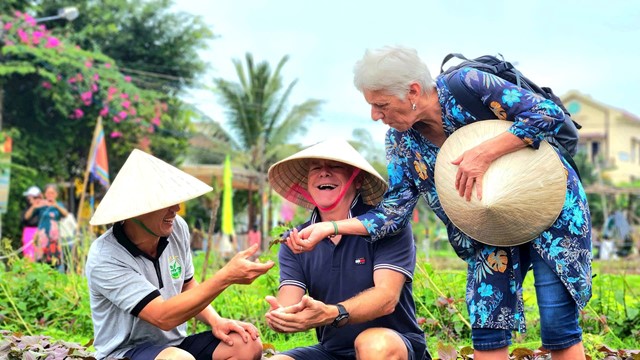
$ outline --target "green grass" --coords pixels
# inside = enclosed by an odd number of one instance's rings
[[[24,334],[40,334],[85,345],[92,339],[92,328],[86,279],[74,273],[60,274],[41,264],[34,264],[12,257],[0,271],[0,328]],[[457,348],[471,344],[464,296],[466,279],[465,263],[451,255],[454,251],[443,249],[436,252],[431,250],[428,261],[421,252],[414,280],[414,295],[418,318],[424,318],[424,327],[430,351],[435,355],[439,344],[448,344]],[[594,263],[594,297],[581,315],[581,325],[585,332],[585,347],[595,356],[597,347],[602,344],[621,349],[640,349],[640,314],[640,275],[628,273],[620,262],[611,273],[611,264]],[[251,285],[233,285],[214,300],[213,305],[222,316],[252,322],[259,328],[263,342],[271,345],[279,351],[298,346],[310,345],[316,342],[315,334],[312,330],[296,334],[279,334],[269,329],[263,320],[269,304],[263,299],[267,295],[276,295],[278,286],[278,264],[268,274],[259,278]],[[535,349],[540,346],[537,309],[532,277],[530,273],[524,281],[524,294],[528,333],[515,336],[513,348],[520,347]],[[194,258],[197,281],[202,279],[204,256],[200,254]],[[223,259],[211,258],[207,270],[208,277],[223,265]],[[275,246],[260,259],[275,259],[279,247]],[[189,331],[198,331],[206,329],[205,325],[189,322]]]

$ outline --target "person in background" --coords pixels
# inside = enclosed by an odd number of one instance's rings
[[[249,230],[248,234],[248,238],[249,246],[257,245],[259,249],[260,248],[262,240],[261,238],[261,234],[259,230],[257,225],[253,225],[251,229]],[[259,251],[258,254],[260,253]]]
[[[415,245],[410,226],[375,243],[365,242],[358,236],[344,236],[333,233],[321,240],[316,248],[306,253],[295,254],[286,246],[281,246],[279,251],[280,283],[277,299],[271,296],[266,298],[271,307],[266,316],[268,325],[275,331],[283,333],[301,332],[314,328],[319,344],[296,348],[271,357],[280,360],[387,359],[426,360],[431,358],[426,348],[425,335],[417,323],[412,292],[412,283],[416,260]],[[331,139],[305,149],[273,165],[269,170],[269,181],[273,188],[288,200],[313,211],[309,220],[299,228],[321,221],[337,221],[363,214],[380,200],[387,186],[385,182],[372,166],[345,140]],[[291,236],[295,237],[299,230],[294,228]]]
[[[194,177],[159,159],[136,149],[129,156],[90,220],[91,225],[114,224],[108,230],[93,242],[88,254],[85,270],[88,283],[97,359],[126,358],[132,360],[168,359],[183,360],[203,359],[212,360],[234,359],[241,360],[256,360],[262,357],[262,347],[257,328],[252,324],[221,317],[210,304],[220,293],[233,284],[249,284],[275,265],[272,261],[261,263],[247,260],[258,248],[252,247],[238,253],[223,267],[201,284],[195,279],[188,225],[177,213],[180,209],[179,204],[209,192],[213,189]],[[210,326],[211,330],[187,336],[186,321],[195,318]]]
[[[44,198],[35,202],[35,206],[27,210],[25,214],[25,218],[29,218],[35,214],[39,219],[38,228],[35,237],[35,260],[48,264],[61,270],[63,269],[62,252],[60,241],[59,220],[69,214],[62,202],[57,200],[58,192],[56,184],[51,183],[44,186]]]
[[[31,261],[35,261],[35,251],[34,238],[38,228],[39,217],[37,215],[34,211],[36,206],[43,197],[40,188],[34,185],[28,188],[23,194],[27,203],[26,207],[22,213],[21,218],[23,228],[22,237],[23,256]],[[27,212],[31,215],[27,218]]]
[[[451,222],[440,203],[434,180],[436,158],[443,143],[456,130],[468,124],[488,119],[478,119],[460,104],[450,91],[444,75],[433,79],[426,65],[419,57],[416,50],[398,46],[390,46],[367,52],[354,66],[354,83],[370,106],[372,119],[390,126],[385,137],[390,188],[377,207],[356,217],[336,222],[339,234],[357,234],[374,243],[403,229],[409,222],[413,210],[420,196],[424,196],[431,208],[447,227],[449,241],[460,258],[468,263],[466,299],[472,330],[475,360],[507,359],[513,330],[526,331],[522,282],[532,266],[539,310],[542,345],[549,350],[554,360],[570,360],[585,359],[581,328],[579,324],[579,311],[586,306],[592,294],[591,257],[591,221],[586,195],[576,172],[560,154],[566,173],[566,200],[558,219],[536,238],[522,245],[503,247],[485,245],[466,235]],[[452,73],[495,114],[496,119],[513,121],[509,130],[462,153],[452,164],[459,166],[454,187],[469,202],[474,186],[478,199],[482,197],[482,179],[490,164],[500,157],[526,147],[537,149],[544,138],[555,133],[564,123],[565,114],[555,103],[496,76],[466,66]],[[334,233],[334,224],[324,221],[303,229],[298,237],[289,239],[289,246],[295,253],[311,250],[327,236]]]

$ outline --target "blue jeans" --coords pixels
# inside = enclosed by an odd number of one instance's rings
[[[566,288],[558,277],[532,246],[530,242],[521,246],[520,252],[521,256],[521,271],[524,271],[523,279],[531,264],[534,275],[534,283],[540,316],[541,339],[543,347],[548,350],[560,350],[568,348],[582,341],[582,330],[578,323],[579,315],[578,307]],[[511,345],[511,330],[499,329],[490,329],[472,328],[472,335],[473,346],[477,350],[492,350]]]

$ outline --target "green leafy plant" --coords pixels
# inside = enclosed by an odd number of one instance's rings
[[[60,273],[46,265],[32,263],[13,255],[0,269],[0,328],[9,331],[0,334],[0,351],[5,351],[8,343],[15,344],[17,340],[8,336],[24,337],[29,340],[21,344],[34,343],[34,354],[42,350],[36,343],[44,341],[38,336],[47,336],[46,343],[53,344],[55,339],[85,344],[87,353],[93,350],[90,344],[93,334],[87,284],[81,271]],[[464,300],[467,271],[444,268],[420,254],[413,284],[417,315],[425,333],[431,354],[442,359],[469,359],[473,352]],[[590,359],[627,360],[640,358],[636,349],[640,349],[636,309],[640,309],[640,300],[636,293],[640,283],[640,274],[601,274],[594,279],[594,297],[581,315],[580,323],[584,330],[584,346]],[[279,271],[277,261],[277,251],[260,254],[260,261],[275,260],[276,266],[249,286],[234,285],[223,292],[213,302],[214,308],[223,316],[252,323],[258,327],[264,346],[265,356],[298,346],[308,346],[317,342],[314,331],[291,334],[276,333],[267,326],[264,318],[269,306],[263,297],[277,294],[279,283]],[[549,359],[549,354],[540,348],[538,309],[536,304],[533,277],[530,273],[524,281],[525,307],[528,330],[526,334],[514,334],[510,355],[510,359],[537,360]],[[225,260],[213,254],[207,268],[209,275],[224,266]],[[195,272],[202,271],[205,253],[200,252],[194,255]],[[193,322],[189,327],[189,333],[208,330],[204,324]],[[290,227],[284,226],[271,233],[277,237]],[[77,252],[85,253],[80,246]],[[65,341],[55,346],[65,346]]]
[[[278,226],[274,226],[270,232],[270,235],[272,239],[269,243],[269,248],[270,250],[272,246],[276,244],[286,243],[286,236],[287,238],[289,232],[293,229],[291,225],[276,225]]]

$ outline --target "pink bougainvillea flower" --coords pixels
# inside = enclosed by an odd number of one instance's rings
[[[105,106],[105,107],[102,108],[99,113],[100,116],[105,117],[109,112],[109,108]]]
[[[91,86],[91,91],[94,92],[98,92],[99,89],[97,84],[96,83],[92,83]]]
[[[129,114],[125,111],[120,111],[118,114],[118,115],[122,120],[126,119],[126,118],[128,115]]]
[[[135,101],[139,101],[140,98],[139,95],[135,94],[137,95],[134,95],[133,100]]]
[[[51,83],[47,81],[43,81],[45,82],[42,82],[42,87],[46,89],[51,89],[52,87]]]
[[[114,115],[116,116],[112,116],[114,117],[112,118],[114,122],[119,123],[123,120],[117,115]]]
[[[104,64],[105,68],[109,69],[111,66],[111,64],[110,63],[106,63]]]
[[[14,23],[8,22],[10,23],[6,23],[3,28],[5,29],[3,30],[10,30],[12,28],[13,24]]]
[[[130,101],[126,100],[122,102],[122,107],[126,109],[128,109],[130,106]]]
[[[23,43],[28,44],[30,43],[30,40],[28,34],[22,29],[18,29],[18,31],[17,32],[20,39]]]
[[[139,140],[139,146],[144,149],[148,149],[151,143],[151,140],[147,137],[146,136]]]
[[[131,77],[129,76],[124,76],[124,80],[127,82],[131,82]]]
[[[120,96],[122,99],[128,99],[129,97],[130,96],[126,93],[121,93]]]
[[[28,14],[25,13],[24,15],[24,19],[27,24],[31,26],[36,26],[37,24],[34,18]]]
[[[85,92],[80,95],[81,99],[86,106],[87,104],[87,106],[91,104],[93,95],[91,91],[86,91],[88,92]]]
[[[55,37],[51,36],[47,38],[47,43],[45,44],[45,48],[54,48],[59,46],[60,45],[60,41]]]
[[[96,74],[93,74],[93,80],[95,81],[99,81],[100,77],[98,73],[94,73]]]
[[[114,95],[118,92],[118,89],[114,87],[109,87],[107,93],[107,101],[111,101],[112,100]]]
[[[83,117],[84,116],[84,112],[82,110],[78,108],[79,109],[75,109],[72,115],[73,118],[79,119]]]
[[[85,61],[85,64],[84,64],[86,68],[91,68],[93,65],[94,64],[90,61],[89,60]]]
[[[137,111],[134,107],[130,107],[132,108],[129,108],[129,114],[133,116],[137,115]]]
[[[44,37],[46,35],[41,31],[34,31],[32,34],[33,38],[33,42],[34,44],[38,44],[40,43],[40,39]]]
[[[161,122],[159,117],[154,117],[151,122],[152,122],[153,125],[159,126]]]
[[[111,131],[110,137],[113,138],[118,138],[123,136],[123,134],[121,132],[117,131],[113,131],[112,133]]]

